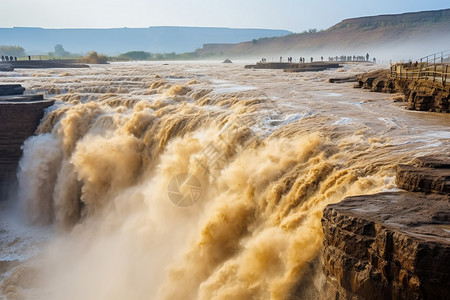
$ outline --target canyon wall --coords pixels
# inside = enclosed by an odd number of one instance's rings
[[[54,100],[45,100],[42,95],[19,95],[24,89],[17,85],[2,85],[0,89],[2,96],[0,96],[0,200],[5,200],[10,186],[14,184],[15,180],[15,175],[18,164],[22,154],[21,146],[26,139],[33,134],[41,119],[44,113],[44,109],[54,104]],[[15,91],[16,95],[11,95],[5,96],[6,90]]]
[[[323,268],[326,278],[322,299],[447,299],[450,288],[450,217],[450,160],[446,158],[423,157],[416,159],[412,165],[398,165],[397,170],[397,185],[407,191],[386,192],[377,194],[348,197],[341,202],[327,206],[323,213],[322,224],[324,236]]]

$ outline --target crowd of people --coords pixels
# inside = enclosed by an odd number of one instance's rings
[[[333,61],[340,62],[360,62],[369,61],[370,56],[368,52],[365,56],[363,55],[348,55],[350,56],[344,55],[332,57],[328,57],[328,61],[333,62]],[[300,63],[305,63],[306,61],[305,57],[300,57],[298,61]],[[290,63],[294,62],[294,61],[292,57],[288,57],[286,62]],[[267,62],[267,58],[262,58],[260,62],[262,63],[266,63]],[[280,56],[279,61],[281,63],[283,62],[283,58],[284,57]],[[324,57],[322,55],[319,59],[323,62],[324,61]],[[314,58],[312,57],[309,59],[311,63],[314,62]],[[376,59],[375,56],[372,60],[373,63],[376,63]]]
[[[363,55],[355,56],[357,55],[349,55],[351,56],[344,55],[332,57],[329,57],[329,61],[353,61],[358,62],[365,61],[369,61],[370,57],[369,53],[368,52],[365,56]],[[375,57],[371,60],[375,63],[376,62],[376,58]]]
[[[2,55],[1,57],[1,61],[17,61],[17,57],[9,56]]]

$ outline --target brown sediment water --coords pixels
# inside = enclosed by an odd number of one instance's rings
[[[351,84],[330,84],[326,81],[332,77],[353,75],[376,68],[372,65],[347,65],[343,69],[309,73],[284,73],[277,70],[247,70],[243,64],[181,63],[118,63],[86,69],[17,71],[3,76],[2,81],[20,83],[29,90],[42,91],[60,100],[48,111],[35,135],[26,141],[18,175],[19,186],[15,200],[20,204],[30,227],[14,223],[9,218],[0,220],[0,261],[18,261],[0,269],[0,294],[6,299],[21,297],[28,299],[304,299],[314,296],[320,283],[320,271],[315,263],[322,244],[321,213],[326,204],[338,202],[345,196],[374,193],[395,188],[394,166],[425,154],[450,153],[450,117],[446,115],[406,111],[401,103],[395,103],[385,94],[378,94],[352,89]],[[2,207],[0,213],[5,216],[9,210]],[[38,230],[39,234],[28,236],[32,230]]]

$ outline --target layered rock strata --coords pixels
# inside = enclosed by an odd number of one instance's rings
[[[396,182],[398,187],[402,189],[414,192],[436,193],[445,194],[450,194],[450,159],[431,157],[421,157],[414,160],[412,165],[405,165],[401,164],[397,166],[396,175]]]
[[[35,130],[44,114],[44,109],[54,104],[54,100],[45,100],[42,95],[17,95],[22,88],[19,84],[13,87],[10,85],[4,87],[0,84],[0,94],[5,94],[7,90],[14,90],[16,95],[0,96],[0,200],[5,200],[8,189],[14,182],[18,163],[22,155],[21,147],[24,141],[29,137],[34,134]]]
[[[404,191],[383,193],[345,198],[342,202],[327,206],[323,213],[322,224],[324,232],[323,268],[326,278],[324,289],[321,294],[321,299],[447,299],[450,286],[450,197],[448,189],[448,181],[450,177],[450,159],[446,158],[440,159],[426,157],[417,159],[412,166],[399,165],[397,181],[400,187],[413,191],[426,191],[432,194]]]

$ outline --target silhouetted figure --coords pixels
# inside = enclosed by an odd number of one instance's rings
[[[282,61],[282,56],[280,56],[280,64]]]
[[[3,60],[4,62],[4,58],[5,59],[3,55],[1,57],[2,62]]]
[[[323,56],[321,56],[321,60],[323,63]]]
[[[376,58],[374,56],[373,60],[373,63],[376,64]],[[417,63],[416,61],[416,65],[417,67]]]
[[[17,61],[17,57],[14,57],[14,60]]]
[[[28,56],[28,60],[31,60],[31,56]]]
[[[367,52],[366,57],[366,61],[369,61],[369,54]]]
[[[5,61],[9,61],[9,60],[8,56],[5,56]]]
[[[311,57],[310,61],[312,64],[313,61],[313,57]]]
[[[13,56],[10,56],[10,61],[13,61]]]

